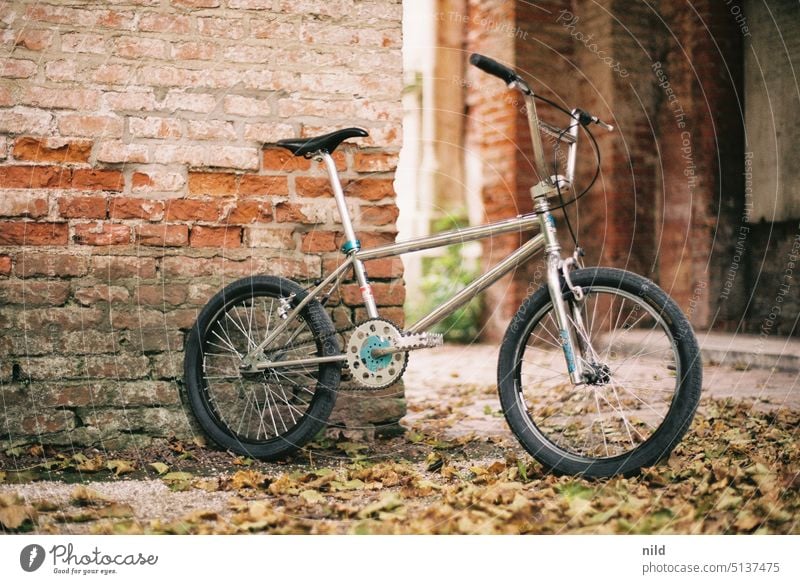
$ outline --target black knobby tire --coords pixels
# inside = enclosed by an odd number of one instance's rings
[[[266,460],[282,458],[296,451],[315,437],[325,425],[334,406],[341,373],[340,363],[327,363],[291,370],[278,368],[257,373],[242,373],[239,367],[242,355],[259,344],[280,319],[280,299],[293,297],[290,302],[293,308],[307,293],[295,282],[275,276],[253,276],[235,281],[216,294],[201,311],[188,337],[184,365],[187,401],[200,427],[219,447],[250,457]],[[263,352],[266,359],[281,359],[341,354],[332,320],[318,301],[312,299],[301,312],[298,319]]]
[[[547,287],[542,287],[524,301],[506,331],[498,359],[498,385],[502,408],[511,429],[525,449],[548,469],[560,474],[600,477],[631,475],[667,456],[688,430],[699,401],[702,382],[702,366],[698,346],[690,324],[677,305],[656,284],[633,273],[611,268],[592,268],[573,271],[570,279],[586,293],[582,311],[587,329],[576,337],[581,344],[591,343],[594,350],[583,350],[596,377],[590,383],[571,385]],[[561,289],[569,311],[575,299],[565,285]]]

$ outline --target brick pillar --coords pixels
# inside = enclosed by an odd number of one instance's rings
[[[742,98],[742,36],[734,18],[726,4],[709,1],[694,2],[694,10],[688,11],[668,3],[661,3],[661,14],[675,37],[669,37],[658,60],[661,66],[653,69],[664,87],[659,88],[659,112],[658,123],[662,166],[664,172],[660,258],[660,284],[679,302],[696,327],[706,327],[740,317],[745,309],[741,293],[747,277],[744,271],[733,276],[724,299],[720,295],[725,288],[729,264],[734,254],[743,208],[743,123],[739,105]]]
[[[481,189],[486,221],[493,221],[513,216],[520,211],[517,196],[517,138],[519,121],[515,104],[516,92],[509,91],[502,82],[467,64],[466,77],[468,86],[467,107],[466,148],[479,154],[482,166],[481,175],[482,182]],[[515,61],[515,3],[496,0],[486,1],[470,0],[468,4],[466,46],[468,53],[477,52],[513,66]],[[508,276],[497,283],[486,292],[486,322],[481,334],[484,340],[496,340],[501,337],[508,321],[513,314],[516,286],[512,277]],[[484,266],[489,267],[504,257],[521,243],[518,236],[505,236],[484,242]]]
[[[5,410],[0,435],[3,443],[43,442],[76,445],[101,442],[107,447],[149,443],[153,436],[188,433],[177,382],[182,376],[184,335],[204,303],[224,284],[247,274],[272,273],[303,280],[316,279],[339,259],[335,209],[321,167],[268,146],[281,138],[310,135],[355,124],[367,128],[372,136],[336,154],[361,241],[368,245],[394,240],[396,212],[392,183],[401,137],[401,6],[398,0],[312,2],[300,0],[116,1],[61,5],[22,0],[0,5],[2,59],[0,67],[0,367]],[[355,428],[395,422],[404,412],[402,391],[343,399],[335,420]],[[376,262],[370,271],[379,300],[391,318],[402,319],[403,286],[400,262]],[[344,292],[344,303],[334,309],[338,321],[363,317]]]

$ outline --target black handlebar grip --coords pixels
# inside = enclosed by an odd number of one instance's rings
[[[484,55],[473,53],[470,57],[470,63],[485,72],[501,79],[507,84],[509,84],[518,79],[517,74],[511,69]]]

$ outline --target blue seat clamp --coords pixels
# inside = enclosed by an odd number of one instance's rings
[[[360,250],[361,246],[360,240],[356,240],[354,241],[346,241],[342,246],[340,251],[344,254],[348,254],[352,251],[356,250]]]

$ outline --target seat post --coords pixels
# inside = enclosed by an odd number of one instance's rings
[[[345,236],[345,242],[341,247],[342,252],[349,255],[357,252],[360,248],[360,242],[356,237],[340,181],[338,175],[335,162],[330,154],[321,150],[315,158],[322,160],[325,164],[336,203],[341,219]],[[353,262],[354,271],[369,318],[377,318],[378,314],[376,305],[363,262],[355,258]]]

